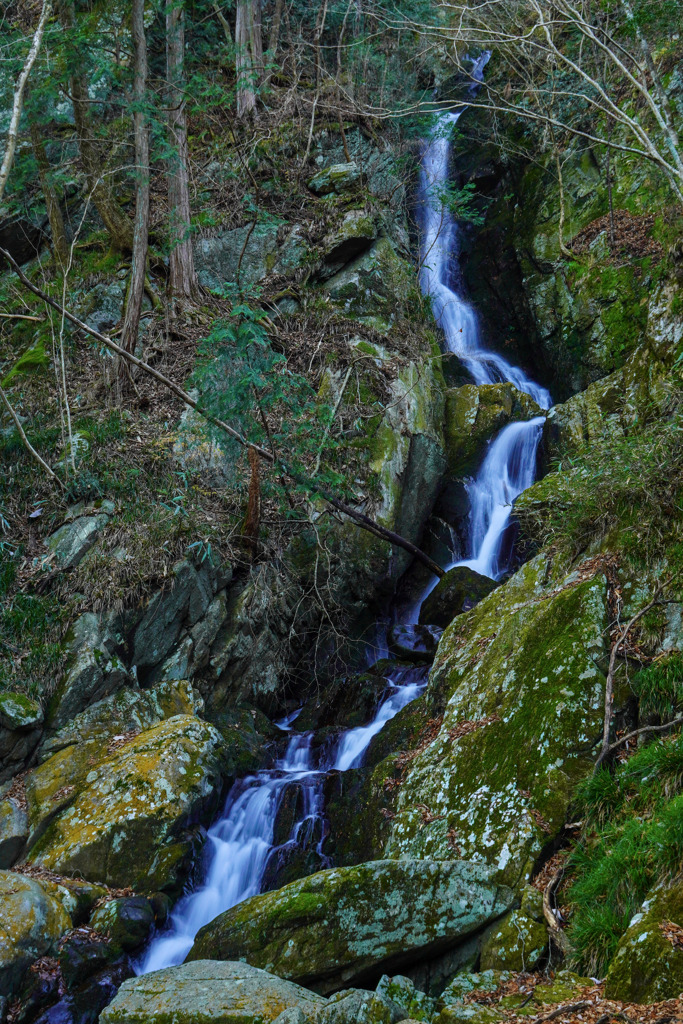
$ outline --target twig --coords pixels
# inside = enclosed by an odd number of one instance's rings
[[[11,405],[5,393],[4,389],[0,386],[0,396],[14,423],[23,443],[32,456],[42,467],[53,480],[57,482],[62,489],[66,490],[65,484],[61,480],[53,471],[31,444],[15,411]]]
[[[646,726],[639,728],[620,738],[609,746],[606,756],[608,756],[622,745],[627,742],[636,737],[650,733],[664,732],[677,726],[683,724],[683,714],[667,723],[654,726]],[[596,765],[596,770],[600,763],[600,759]]]
[[[596,762],[594,770],[599,766],[608,754],[610,747],[609,737],[613,710],[614,690],[614,676],[617,656],[632,627],[649,611],[659,603],[664,588],[670,584],[674,577],[673,575],[658,586],[651,601],[632,616],[613,644],[611,649],[605,689],[605,710],[604,714],[602,747],[601,752]]]
[[[561,1006],[546,1015],[539,1017],[533,1019],[529,1024],[544,1024],[565,1014],[578,1012],[587,1008],[591,1003],[587,1000],[583,1000],[576,1003],[562,1006]]]
[[[566,935],[559,926],[558,922],[552,909],[551,900],[564,872],[564,865],[561,865],[553,875],[543,891],[543,913],[549,928],[550,936],[559,950],[565,954],[569,952],[570,946]]]
[[[18,314],[4,313],[0,313],[0,318],[7,319],[14,319],[39,322],[44,322],[44,317],[33,316],[29,315]]]

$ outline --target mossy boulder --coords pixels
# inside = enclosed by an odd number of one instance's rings
[[[71,921],[58,900],[48,894],[38,881],[18,873],[1,870],[0,875],[0,996],[10,996],[15,992],[28,966],[37,958],[55,951],[60,937],[71,928]]]
[[[152,689],[143,691],[136,688],[126,687],[81,712],[62,729],[46,738],[39,751],[40,764],[26,776],[25,787],[29,820],[29,848],[38,840],[51,820],[74,802],[79,791],[87,785],[86,778],[118,748],[122,748],[139,734],[165,720],[178,715],[192,715],[203,706],[189,682],[173,681],[160,684]]]
[[[459,973],[444,990],[441,996],[442,1001],[447,1005],[459,1003],[468,995],[473,992],[490,993],[495,992],[499,987],[510,979],[511,975],[509,971],[504,971],[489,968],[475,973]]]
[[[9,691],[0,694],[0,783],[9,779],[23,767],[25,761],[33,753],[42,733],[43,713],[39,703],[23,694]]]
[[[536,967],[547,950],[548,942],[547,930],[544,926],[519,910],[513,910],[488,930],[482,939],[481,956],[481,970],[490,970],[531,971]]]
[[[62,568],[67,569],[77,566],[98,540],[101,533],[110,520],[110,516],[104,512],[98,515],[78,517],[62,526],[45,541],[46,545]]]
[[[391,966],[418,961],[456,944],[509,909],[515,898],[510,890],[491,882],[491,871],[484,866],[466,863],[403,860],[368,862],[355,867],[329,869],[290,884],[276,892],[257,895],[221,915],[199,932],[188,959],[241,959],[324,992],[333,992],[349,982],[358,983],[379,975]]]
[[[79,872],[88,880],[150,892],[178,885],[183,864],[190,857],[198,839],[191,827],[209,819],[220,798],[225,767],[223,738],[214,727],[190,715],[177,715],[112,748],[70,793],[55,788],[51,798],[57,806],[66,801],[29,852],[29,861],[62,874]],[[62,751],[41,766],[42,800],[48,799],[47,792],[56,784],[49,774],[53,767],[59,780]]]
[[[432,717],[443,716],[438,733],[411,761],[400,786],[386,856],[451,858],[455,848],[462,857],[488,862],[509,885],[524,880],[542,846],[562,827],[577,782],[592,769],[591,749],[600,733],[604,702],[604,660],[608,618],[605,577],[598,567],[578,568],[567,576],[544,555],[539,555],[469,612],[455,619],[441,639],[424,699]]]
[[[569,970],[559,970],[551,980],[541,983],[534,989],[533,1002],[536,1006],[542,1006],[575,1001],[581,996],[583,990],[593,987],[595,983],[592,978],[581,976]]]
[[[679,881],[671,887],[662,887],[650,895],[622,938],[609,968],[604,992],[607,998],[638,1003],[651,1003],[678,997],[683,990],[683,883]]]
[[[531,397],[515,388],[512,384],[505,382],[496,384],[478,385],[471,384],[448,390],[446,394],[445,433],[446,452],[450,474],[457,477],[473,474],[482,459],[486,443],[508,423],[518,420],[526,420],[544,414]]]
[[[124,981],[114,1000],[100,1015],[100,1024],[191,1024],[269,1024],[286,1010],[300,1008],[310,1021],[327,1002],[313,993],[245,963],[198,961],[158,971]]]
[[[419,989],[410,978],[400,975],[392,977],[384,974],[378,984],[376,990],[377,994],[390,1002],[395,1011],[396,1019],[402,1019],[402,1015],[407,1019],[423,1021],[429,1021],[439,1006],[439,1001]]]
[[[97,908],[92,915],[89,924],[94,931],[107,937],[116,953],[130,952],[138,948],[146,942],[154,926],[155,916],[151,901],[142,896],[119,897],[106,902]]]
[[[446,574],[428,596],[421,606],[419,620],[423,625],[428,623],[441,627],[446,627],[458,615],[471,609],[498,586],[497,582],[473,570],[467,566],[456,566]]]
[[[334,164],[319,171],[309,180],[308,185],[309,189],[319,195],[324,196],[334,193],[341,194],[354,188],[360,180],[360,169],[355,161]]]

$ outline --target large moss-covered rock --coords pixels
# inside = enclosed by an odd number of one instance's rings
[[[118,748],[122,748],[139,734],[165,720],[177,715],[192,715],[202,708],[201,701],[187,681],[171,681],[145,691],[130,687],[126,687],[86,709],[59,731],[47,737],[39,751],[41,764],[26,776],[25,787],[29,820],[29,847],[37,841],[53,818],[74,802],[80,790],[87,785],[86,778]]]
[[[340,194],[354,189],[360,180],[360,169],[355,161],[333,164],[318,171],[308,182],[308,187],[317,194],[323,196],[335,193]]]
[[[544,926],[519,910],[513,910],[488,930],[482,941],[480,966],[482,970],[531,971],[535,969],[546,951],[548,942],[547,930]]]
[[[622,938],[608,970],[605,988],[606,997],[627,1002],[650,1003],[678,997],[683,990],[683,944],[681,940],[683,925],[683,883],[679,882],[670,887],[662,887],[650,895]]]
[[[12,994],[20,982],[27,967],[37,958],[54,951],[60,938],[71,926],[71,921],[58,900],[48,894],[38,881],[24,875],[2,870],[0,874],[0,996]]]
[[[20,802],[10,797],[5,799],[0,799],[0,869],[5,869],[10,867],[14,864],[21,854],[28,838],[28,819],[26,811]]]
[[[476,385],[472,384],[449,390],[446,395],[445,438],[449,472],[454,476],[470,475],[475,471],[483,456],[486,443],[508,423],[518,420],[528,420],[543,413],[530,396],[517,390],[511,383]]]
[[[421,605],[419,619],[421,623],[428,623],[441,627],[447,626],[456,616],[471,609],[498,586],[497,582],[473,570],[467,566],[456,566],[443,577]]]
[[[100,1015],[100,1024],[181,1024],[269,1024],[286,1010],[300,1008],[310,1021],[325,1004],[325,1000],[309,991],[244,963],[197,961],[155,972],[125,981],[113,1001]]]
[[[400,787],[386,853],[390,856],[451,858],[455,848],[461,856],[490,863],[510,885],[525,877],[542,845],[562,826],[576,784],[592,767],[591,748],[600,732],[604,700],[604,676],[599,664],[605,653],[605,630],[607,625],[606,580],[598,568],[578,569],[564,578],[545,555],[539,555],[467,614],[458,617],[445,631],[438,649],[425,699],[435,715],[444,715],[438,733],[410,762]]]
[[[220,916],[200,931],[188,959],[242,959],[287,978],[315,986],[319,991],[331,992],[345,984],[376,976],[393,965],[414,962],[458,943],[509,908],[514,900],[511,891],[492,882],[489,868],[467,863],[402,860],[369,862],[355,867],[330,869],[290,884],[276,892],[255,896]]]
[[[57,788],[51,797],[56,803],[68,797],[69,804],[49,822],[28,855],[31,862],[63,874],[79,872],[87,879],[148,891],[178,886],[181,866],[191,854],[197,838],[187,829],[209,818],[220,797],[225,768],[223,737],[214,727],[188,714],[174,716],[110,749],[70,794]],[[39,768],[42,790],[36,786],[34,800],[45,802],[55,782],[49,774],[53,766],[57,772],[67,752],[61,751]]]

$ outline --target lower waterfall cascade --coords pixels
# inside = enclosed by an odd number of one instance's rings
[[[370,724],[342,732],[330,753],[314,746],[312,732],[293,732],[296,712],[277,724],[290,738],[285,752],[273,767],[238,780],[231,789],[222,814],[209,831],[204,853],[204,881],[178,902],[165,929],[154,937],[135,968],[141,974],[179,964],[185,959],[200,928],[231,907],[260,892],[270,860],[281,850],[274,837],[277,815],[287,788],[297,783],[303,794],[301,814],[284,845],[312,843],[322,857],[325,819],[323,784],[327,772],[359,768],[372,739],[397,713],[422,693],[427,683],[428,667],[402,668],[387,678],[387,690]],[[464,300],[458,272],[459,226],[440,196],[449,179],[450,135],[460,113],[440,114],[434,135],[423,151],[419,188],[420,280],[422,292],[430,297],[435,317],[443,332],[447,349],[456,355],[478,385],[507,381],[532,397],[542,410],[552,405],[549,392],[526,376],[523,371],[483,346],[476,310]],[[496,580],[507,570],[504,543],[514,500],[535,481],[537,453],[545,417],[538,417],[505,426],[491,443],[477,475],[465,485],[471,506],[467,558],[447,564],[446,570],[462,564]],[[434,577],[417,604],[404,615],[405,623],[416,623],[420,605],[439,581]],[[473,81],[481,80],[487,54],[474,64]]]

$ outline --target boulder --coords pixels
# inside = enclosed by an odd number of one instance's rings
[[[377,236],[377,226],[373,217],[363,209],[355,209],[345,213],[341,220],[323,240],[323,261],[317,272],[317,278],[323,280],[330,277],[368,248]]]
[[[41,736],[43,723],[43,713],[38,702],[22,694],[9,691],[0,694],[0,783],[12,778],[24,765],[35,749]]]
[[[329,166],[317,172],[308,182],[309,189],[315,193],[322,196],[329,195],[333,193],[340,194],[352,190],[360,180],[360,170],[356,162],[339,163]]]
[[[154,926],[155,916],[151,901],[141,896],[131,896],[109,900],[94,911],[89,923],[91,928],[96,932],[107,937],[116,952],[130,952],[138,948],[146,942]]]
[[[444,430],[449,473],[456,477],[472,475],[482,460],[486,443],[508,423],[518,420],[528,420],[544,413],[528,394],[516,389],[511,383],[503,383],[480,385],[469,384],[446,392],[446,410]]]
[[[14,872],[0,870],[0,995],[12,995],[16,990],[28,966],[37,958],[55,951],[60,938],[71,926],[71,922],[59,901],[48,894],[37,880]]]
[[[174,569],[173,587],[152,596],[145,613],[135,632],[133,642],[133,662],[139,668],[148,668],[162,662],[170,652],[178,638],[183,625],[194,626],[208,609],[212,599],[211,582],[188,561],[181,561]]]
[[[129,979],[123,983],[114,1000],[100,1015],[100,1024],[167,1024],[170,1019],[176,1024],[269,1024],[285,1011],[300,1008],[309,1022],[325,1004],[324,999],[294,984],[244,963],[216,962],[200,960]]]
[[[0,800],[0,869],[10,868],[18,859],[23,851],[28,837],[28,818],[25,808],[15,799],[10,797]]]
[[[119,644],[115,619],[110,615],[100,616],[87,611],[76,620],[67,641],[67,670],[50,701],[47,711],[47,723],[51,730],[59,730],[70,720],[90,705],[110,695],[131,680],[130,675],[115,650]]]
[[[519,910],[513,910],[490,928],[485,934],[482,940],[480,965],[482,970],[533,971],[547,950],[548,942],[547,928]]]
[[[398,308],[407,301],[415,286],[414,274],[408,264],[401,260],[388,238],[382,237],[374,242],[368,251],[359,256],[351,263],[324,283],[324,289],[333,301],[341,306],[350,316],[381,316],[390,324]]]
[[[167,719],[177,715],[192,715],[203,707],[190,684],[184,681],[171,681],[145,691],[127,687],[87,708],[56,733],[46,738],[40,748],[39,757],[42,763],[25,777],[25,787],[29,819],[29,848],[38,840],[51,820],[74,802],[79,791],[86,785],[86,778],[98,765],[106,761],[115,750],[123,747],[137,735]]]
[[[422,625],[428,623],[444,628],[458,615],[471,609],[499,585],[496,581],[473,570],[467,566],[457,566],[449,570],[421,605],[419,620]]]
[[[403,860],[369,862],[353,867],[329,869],[290,884],[277,891],[256,896],[227,911],[200,930],[188,958],[192,960],[208,958],[229,959],[240,958],[292,980],[315,987],[319,992],[333,992],[349,982],[358,983],[379,976],[390,967],[416,962],[451,947],[505,912],[515,902],[511,891],[492,882],[489,868],[471,863]]]
[[[395,1008],[380,994],[358,989],[350,989],[340,991],[331,997],[318,1013],[315,1019],[316,1024],[394,1024],[399,1018]]]
[[[669,887],[663,886],[651,893],[633,919],[621,940],[609,967],[605,985],[605,998],[637,1003],[650,1003],[677,998],[683,990],[683,882],[679,881]]]
[[[388,638],[391,649],[397,656],[404,660],[416,663],[431,662],[434,658],[442,631],[439,627],[431,625],[397,625],[391,627]]]
[[[277,257],[278,225],[273,223],[262,223],[255,226],[249,224],[222,232],[211,238],[197,238],[194,243],[195,266],[200,283],[206,288],[219,291],[227,286],[235,286],[239,267],[239,283],[244,287],[256,283],[268,275],[269,266]]]
[[[436,1012],[439,1006],[439,1001],[417,988],[411,979],[400,975],[392,977],[384,974],[376,987],[376,994],[389,1002],[395,1010],[395,1015],[398,1020],[408,1019],[422,1021],[429,1021]]]
[[[475,991],[483,993],[492,993],[511,978],[511,972],[489,969],[473,973],[459,973],[442,992],[441,999],[447,1006],[462,1002],[464,997]]]
[[[456,618],[442,636],[424,697],[426,717],[442,722],[438,731],[409,763],[398,792],[384,856],[451,858],[455,848],[464,859],[481,858],[498,870],[501,881],[517,885],[526,878],[539,851],[563,825],[577,783],[593,770],[592,746],[601,732],[604,709],[604,667],[606,663],[607,582],[600,565],[588,561],[567,575],[560,558],[557,565],[544,553],[534,558],[472,610]]]
[[[179,886],[182,867],[198,841],[191,827],[210,818],[220,799],[224,774],[224,739],[213,726],[187,714],[177,715],[133,737],[123,737],[109,747],[106,755],[69,794],[57,788],[52,799],[66,801],[29,852],[29,861],[61,874],[79,873],[88,880],[150,892]],[[41,779],[47,792],[55,785],[50,778],[51,767],[58,772],[62,751],[41,766]]]
[[[45,541],[46,546],[54,555],[61,568],[68,569],[77,566],[98,540],[102,531],[109,521],[110,516],[104,512],[98,515],[79,517],[63,525]]]

